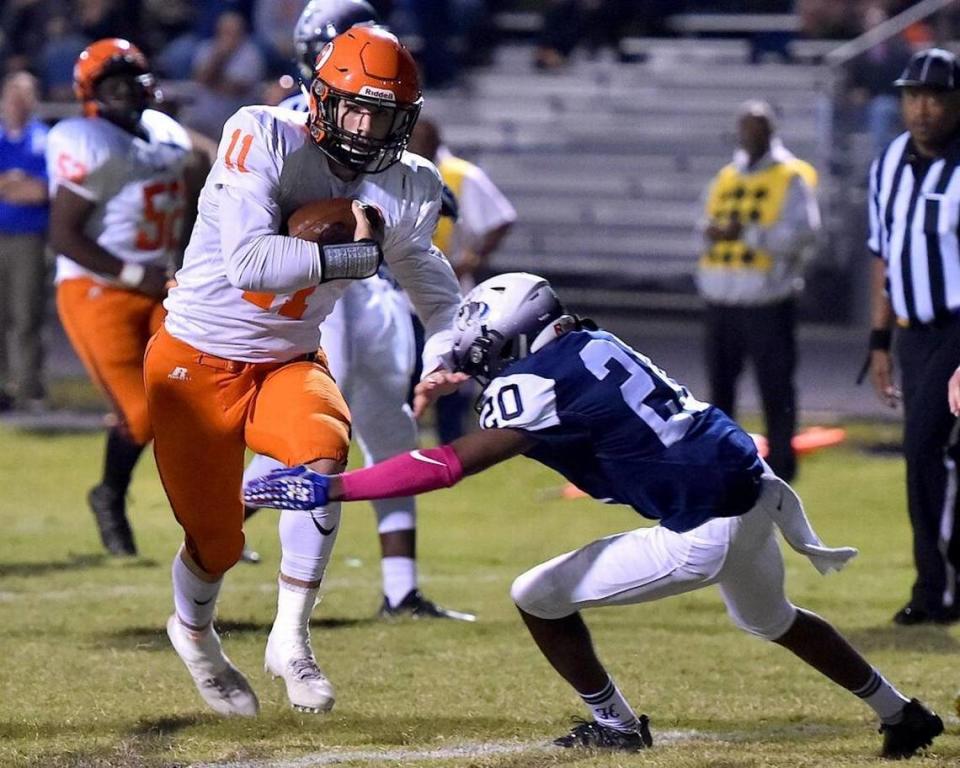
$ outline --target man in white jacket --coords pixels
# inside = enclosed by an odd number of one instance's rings
[[[697,272],[697,286],[706,303],[706,360],[713,404],[735,419],[736,383],[748,357],[753,362],[764,409],[769,445],[768,461],[779,476],[790,482],[797,469],[791,442],[796,424],[796,399],[793,380],[796,362],[795,327],[795,297],[803,287],[802,271],[820,228],[820,217],[815,195],[817,175],[813,167],[790,154],[776,135],[772,109],[765,102],[747,101],[738,112],[739,145],[732,162],[720,170],[706,191],[705,215],[699,226],[705,241]]]

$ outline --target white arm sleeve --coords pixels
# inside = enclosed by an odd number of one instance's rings
[[[277,293],[292,293],[303,288],[318,285],[322,277],[322,265],[319,248],[315,243],[275,234],[279,228],[279,212],[272,200],[269,207],[248,193],[226,185],[220,188],[220,200],[222,215],[220,236],[227,277],[231,284],[243,290]]]
[[[278,133],[261,123],[260,119],[269,120],[269,116],[241,109],[225,124],[217,158],[208,181],[217,195],[220,213],[220,241],[227,279],[236,287],[245,290],[278,293],[290,293],[319,283],[322,277],[320,250],[316,244],[278,234],[282,221],[277,195],[279,189],[280,159],[283,154]]]
[[[453,344],[453,323],[460,300],[459,284],[449,263],[440,250],[431,246],[427,251],[419,253],[417,257],[404,260],[402,269],[397,269],[391,263],[391,269],[408,294],[425,329],[425,341],[423,355],[423,375],[428,374],[439,367],[447,367],[448,357]]]
[[[700,214],[695,223],[694,228],[695,243],[694,246],[694,252],[698,254],[702,252],[705,247],[709,247],[711,242],[706,236],[706,231],[710,225],[712,220],[708,214],[707,207],[716,179],[713,179],[703,190],[698,198]]]
[[[460,299],[459,285],[452,268],[443,253],[431,244],[431,239],[439,216],[440,204],[440,187],[438,179],[435,198],[423,204],[412,232],[400,236],[395,244],[385,244],[384,252],[387,264],[401,286],[406,290],[425,329],[426,338],[423,356],[424,376],[439,367],[446,367],[447,356],[452,346],[452,325]]]
[[[759,228],[759,245],[769,251],[775,258],[788,259],[802,256],[815,241],[820,228],[820,214],[814,191],[798,174],[791,179],[781,217],[770,228]],[[749,236],[744,238],[749,242]]]

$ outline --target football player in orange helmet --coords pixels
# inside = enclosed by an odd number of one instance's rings
[[[434,165],[404,150],[420,108],[420,86],[413,60],[394,35],[380,28],[355,27],[336,37],[319,55],[310,112],[255,105],[241,108],[224,124],[218,154],[200,199],[200,211],[180,271],[164,305],[168,315],[146,353],[144,371],[159,474],[185,540],[172,565],[175,611],[168,621],[168,636],[206,703],[219,714],[251,716],[258,712],[259,702],[249,683],[224,654],[212,621],[223,576],[239,561],[244,543],[241,487],[246,448],[291,466],[305,461],[317,471],[341,471],[350,447],[350,412],[318,348],[320,326],[353,281],[373,278],[383,261],[412,302],[425,327],[424,368],[429,374],[442,366],[460,293],[451,266],[431,241],[441,209],[442,181]],[[340,506],[307,515],[285,509],[279,520],[281,555],[276,616],[265,646],[264,667],[283,680],[292,707],[317,713],[333,707],[336,693],[313,654],[308,623],[339,529]],[[354,242],[319,244],[288,235],[290,215],[311,202],[339,197],[352,197],[357,226]],[[363,375],[383,377],[382,368]]]
[[[125,497],[134,467],[152,434],[143,382],[143,358],[146,342],[163,320],[163,300],[172,266],[179,261],[196,212],[196,199],[209,166],[184,128],[169,116],[151,108],[161,98],[145,55],[134,45],[117,37],[92,42],[80,55],[74,66],[74,90],[85,115],[60,121],[49,133],[45,158],[52,187],[49,241],[57,255],[57,312],[75,350],[93,380],[109,398],[117,419],[109,431],[102,480],[87,495],[105,548],[113,555],[136,555],[136,546],[126,514]]]
[[[417,448],[416,422],[406,403],[416,355],[416,343],[408,299],[385,269],[383,273],[364,280],[354,281],[321,324],[322,343],[332,372],[351,410],[353,436],[368,464]],[[426,598],[419,588],[417,553],[417,520],[415,499],[405,498],[374,501],[381,555],[381,578],[383,597],[378,616],[385,619],[406,616],[474,620],[474,615],[446,608]],[[303,10],[293,33],[298,65],[304,84],[299,92],[282,102],[279,107],[302,113],[309,113],[309,89],[318,56],[325,46],[344,31],[357,26],[378,24],[376,12],[366,0],[311,0]],[[249,464],[244,477],[254,478],[282,465],[279,461],[259,454]],[[456,200],[452,192],[444,186],[441,218],[455,217]],[[246,562],[259,562],[259,554],[246,545],[240,558]],[[256,513],[256,508],[246,507],[246,519]]]
[[[408,142],[423,102],[418,72],[412,56],[393,34],[381,27],[357,25],[324,47],[317,58],[310,93],[309,131],[315,143],[329,158],[344,169],[344,179],[362,173],[380,173],[396,163]]]
[[[139,122],[143,112],[161,101],[162,96],[145,55],[134,45],[126,40],[118,38],[106,38],[91,44],[80,55],[74,67],[74,93],[83,106],[84,115],[88,117],[101,117],[132,133],[140,134]]]

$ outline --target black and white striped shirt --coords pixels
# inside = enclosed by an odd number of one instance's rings
[[[900,324],[925,324],[941,320],[960,312],[960,171],[960,140],[954,141],[942,157],[930,160],[922,157],[914,149],[908,132],[895,139],[873,163],[870,172],[869,227],[868,249],[886,262],[888,292],[893,310]]]

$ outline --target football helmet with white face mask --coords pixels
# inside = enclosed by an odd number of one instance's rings
[[[375,9],[365,0],[310,0],[304,8],[299,18],[294,31],[294,45],[297,57],[297,65],[304,83],[309,85],[313,77],[317,58],[324,46],[339,34],[358,24],[377,24],[379,20]]]
[[[485,385],[499,374],[507,365],[536,351],[551,340],[578,326],[578,320],[565,312],[562,304],[546,279],[532,274],[516,272],[498,275],[483,282],[470,291],[460,304],[454,324],[453,360],[456,370],[466,373]]]

